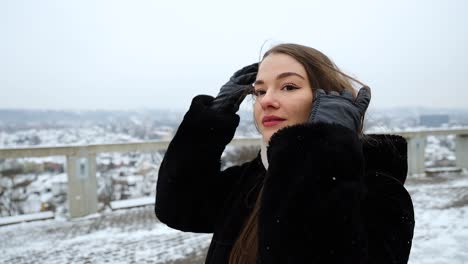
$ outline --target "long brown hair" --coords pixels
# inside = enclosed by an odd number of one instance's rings
[[[299,62],[305,69],[307,73],[313,93],[315,94],[316,89],[322,89],[328,92],[333,91],[342,92],[346,90],[351,91],[355,97],[357,93],[353,87],[354,83],[364,86],[360,81],[344,73],[325,55],[321,52],[313,48],[297,44],[290,44],[288,43],[275,46],[267,51],[263,56],[262,60],[269,55],[279,53],[289,55]],[[260,209],[260,202],[262,195],[263,187],[262,187],[257,198],[252,212],[246,221],[230,253],[229,264],[248,264],[256,262],[258,246],[258,217]]]

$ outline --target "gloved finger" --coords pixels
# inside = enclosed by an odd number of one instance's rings
[[[344,90],[341,95],[345,98],[352,100],[354,100],[352,92],[348,90]]]
[[[250,85],[246,86],[245,85],[245,90],[244,90],[246,94],[253,94],[255,90],[254,86]]]
[[[222,94],[226,97],[225,98],[231,99],[235,101],[237,101],[237,98],[241,97],[243,98],[247,95],[252,93],[254,88],[250,85],[232,85],[229,90]]]
[[[249,85],[253,84],[256,78],[257,74],[257,72],[251,72],[253,73],[249,73],[245,74],[233,79],[233,82],[240,85]]]
[[[370,102],[371,98],[371,91],[369,87],[367,86],[363,86],[359,91],[355,101],[355,105],[357,105],[362,115],[366,111]]]
[[[326,95],[326,92],[322,89],[319,89],[315,90],[315,95],[317,96],[322,95]]]
[[[235,101],[235,104],[240,105],[245,98],[248,94],[247,90],[242,91],[241,93],[237,94],[237,97]]]
[[[326,95],[326,92],[322,89],[315,89],[317,90],[313,90],[313,103],[314,103],[322,96]]]
[[[248,73],[258,72],[258,62],[257,62],[244,67],[241,69],[235,72],[233,75],[234,78]]]
[[[223,106],[224,104],[226,108],[233,109],[237,106],[240,105],[247,95],[248,94],[247,91],[243,90],[237,90],[235,91],[234,91],[227,96],[226,97],[223,103]]]

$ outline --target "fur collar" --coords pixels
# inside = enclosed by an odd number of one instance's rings
[[[372,134],[367,134],[363,140],[363,151],[366,163],[366,170],[369,171],[386,173],[391,175],[403,184],[407,177],[408,166],[407,161],[407,140],[403,137],[398,135],[378,134],[380,135]]]
[[[364,156],[366,163],[366,170],[368,174],[373,175],[377,172],[388,174],[395,178],[404,185],[404,183],[407,177],[407,144],[406,139],[398,135],[376,134],[368,134],[362,139]],[[261,149],[258,157],[266,171],[268,168],[267,150],[268,146],[261,138]]]

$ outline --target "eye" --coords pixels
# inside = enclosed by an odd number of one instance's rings
[[[253,93],[253,94],[255,97],[259,97],[265,94],[266,92],[265,90],[261,89],[255,89]]]
[[[286,84],[282,87],[282,90],[290,91],[295,90],[301,88],[296,85],[291,83],[288,83]]]

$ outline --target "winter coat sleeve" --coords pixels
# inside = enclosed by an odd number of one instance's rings
[[[409,192],[402,186],[405,182],[407,174],[407,142],[403,137],[392,135],[369,135],[372,140],[370,144],[365,145],[364,152],[367,163],[365,183],[368,189],[364,205],[364,215],[369,242],[369,253],[370,263],[407,263],[410,253],[415,224],[413,204]]]
[[[268,151],[269,165],[262,195],[259,219],[259,246],[258,251],[260,263],[369,263],[370,257],[375,253],[369,251],[369,237],[365,218],[367,186],[364,179],[365,171],[365,162],[362,143],[356,133],[344,127],[334,124],[317,123],[296,125],[282,129],[273,135]],[[370,262],[374,263],[392,263],[390,259],[385,259],[385,254],[393,255],[401,254],[398,248],[388,248],[385,244],[375,246],[387,247],[380,252],[383,262]],[[381,210],[393,210],[392,204],[386,203]],[[399,230],[397,226],[393,231],[407,232],[408,230]],[[381,223],[382,228],[387,227]]]
[[[160,221],[175,229],[193,232],[213,232],[213,226],[218,213],[222,207],[225,196],[238,177],[241,167],[235,166],[220,172],[220,159],[225,147],[232,139],[239,122],[239,116],[235,114],[221,113],[212,110],[208,107],[214,97],[203,95],[194,97],[190,108],[169,145],[159,170],[155,208],[155,213]]]

